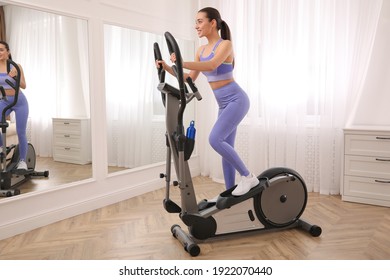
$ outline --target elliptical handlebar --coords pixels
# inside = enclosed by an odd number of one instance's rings
[[[161,52],[159,46],[157,42],[155,42],[154,45],[154,53],[155,61],[159,61],[163,59],[162,58]],[[164,83],[165,79],[165,70],[161,67],[158,68],[158,73],[159,81],[160,83]]]
[[[10,65],[11,65],[16,69],[17,73],[16,78],[14,76],[15,83],[14,83],[7,79],[5,80],[8,85],[10,85],[11,88],[15,90],[15,93],[13,102],[5,107],[2,112],[1,118],[1,122],[2,124],[6,123],[6,112],[14,106],[15,106],[18,100],[19,91],[20,89],[20,85],[21,73],[20,68],[17,63],[16,63],[10,59],[8,59],[7,62],[7,69],[9,73]],[[6,96],[4,89],[1,85],[0,88],[3,98]]]
[[[181,99],[178,115],[178,128],[183,126],[183,116],[186,105],[186,101],[185,88],[183,71],[182,58],[180,50],[177,43],[175,39],[169,32],[165,32],[164,36],[165,36],[168,48],[170,54],[175,53],[176,58],[175,65],[173,65],[177,67],[172,67],[175,72],[177,80],[178,80],[180,93],[180,101]],[[184,133],[184,128],[182,133],[183,135]]]
[[[194,98],[201,100],[202,98],[191,78],[192,77],[187,77],[186,81],[184,81],[183,64],[181,53],[178,45],[175,39],[168,31],[164,33],[170,55],[175,54],[176,58],[175,64],[171,66],[176,78],[177,78],[179,85],[179,89],[175,89],[171,94],[180,100],[177,116],[177,121],[176,136],[179,140],[178,150],[183,152],[184,148],[184,144],[186,137],[184,132],[183,117],[187,102],[188,103]],[[162,57],[159,46],[156,41],[154,44],[154,56],[156,62],[162,60]],[[165,78],[165,71],[161,66],[158,69],[158,75],[160,84],[164,84]],[[188,83],[192,91],[192,94],[188,91],[185,83]],[[165,105],[165,99],[164,95],[162,96],[164,105]]]

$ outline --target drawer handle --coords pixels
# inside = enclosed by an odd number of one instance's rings
[[[377,140],[390,140],[390,137],[378,137],[380,136],[376,137]]]
[[[71,136],[69,135],[64,135],[65,138],[69,138]]]
[[[71,123],[67,122],[62,123],[65,125],[69,125]]]
[[[380,183],[390,184],[390,181],[376,180],[375,181],[375,182]]]
[[[70,150],[72,149],[68,147],[65,147],[64,149],[69,151]]]
[[[376,161],[386,162],[390,162],[390,159],[384,159],[376,158]]]

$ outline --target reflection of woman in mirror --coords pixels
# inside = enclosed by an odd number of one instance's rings
[[[18,100],[15,106],[5,113],[8,117],[11,111],[15,111],[16,127],[19,144],[20,161],[17,166],[17,169],[22,170],[27,170],[27,166],[25,161],[27,153],[28,145],[26,132],[28,115],[29,115],[29,108],[27,100],[25,96],[20,89],[18,96]],[[6,100],[2,99],[0,102],[0,114],[7,105],[12,104],[14,100],[15,90],[4,80],[8,79],[12,82],[17,73],[16,69],[11,65],[10,71],[7,73],[7,60],[12,58],[10,53],[9,46],[6,42],[0,40],[0,85],[4,88],[6,95]],[[20,69],[21,74],[20,81],[20,88],[25,89],[26,85],[25,79],[22,67],[18,65]],[[0,137],[0,146],[2,150],[2,137]]]
[[[199,37],[204,37],[208,40],[207,44],[199,47],[194,62],[183,62],[183,68],[191,70],[189,75],[194,81],[201,71],[206,76],[213,91],[219,107],[218,118],[210,134],[209,139],[211,145],[222,157],[222,164],[226,188],[232,188],[235,184],[235,172],[238,171],[241,176],[241,180],[238,185],[233,191],[232,194],[237,196],[245,194],[259,183],[258,179],[249,171],[234,149],[237,127],[247,113],[250,105],[248,96],[234,80],[233,76],[234,60],[234,56],[229,27],[221,18],[220,13],[214,8],[208,7],[200,10],[197,14],[195,24],[195,28]],[[167,65],[164,61],[159,61],[156,66],[161,65],[169,73],[174,74],[171,67]],[[173,53],[170,61],[175,62],[176,58]]]

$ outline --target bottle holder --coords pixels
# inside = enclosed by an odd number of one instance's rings
[[[191,156],[194,149],[195,144],[195,140],[194,139],[186,138],[186,140],[184,150],[184,155],[185,161],[189,160]]]

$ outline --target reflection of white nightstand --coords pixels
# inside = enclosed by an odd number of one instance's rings
[[[344,142],[345,146],[344,159],[344,178],[342,194],[343,200],[385,206],[390,206],[390,131],[369,129],[344,129]]]
[[[58,161],[79,164],[86,164],[91,162],[91,148],[90,125],[90,119],[68,118],[53,118],[53,160]]]

